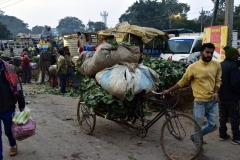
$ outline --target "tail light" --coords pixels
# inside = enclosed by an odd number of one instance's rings
[[[172,56],[171,56],[167,58],[169,59],[167,60],[172,60]]]

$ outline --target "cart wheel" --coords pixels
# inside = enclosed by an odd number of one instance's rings
[[[169,117],[165,122],[162,127],[160,137],[160,141],[162,149],[167,158],[171,160],[193,160],[197,158],[200,153],[202,149],[203,142],[203,138],[201,130],[201,128],[198,124],[192,117],[182,114],[176,114],[176,115]]]
[[[86,134],[90,135],[93,131],[95,127],[96,121],[96,116],[95,114],[91,114],[89,109],[85,104],[83,101],[82,103],[80,98],[78,105],[77,112],[77,114],[78,122],[82,131]]]

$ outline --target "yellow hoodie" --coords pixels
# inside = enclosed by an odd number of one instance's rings
[[[216,61],[213,60],[209,62],[204,62],[201,58],[200,60],[190,65],[189,66],[186,71],[182,78],[177,84],[181,87],[183,87],[190,84],[190,82],[192,87],[194,98],[195,96],[195,101],[200,102],[207,102],[212,100],[215,86],[220,87],[221,83],[221,76],[222,72],[220,63]]]

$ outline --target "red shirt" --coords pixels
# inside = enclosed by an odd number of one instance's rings
[[[28,57],[28,53],[24,51],[24,52],[21,53],[21,54],[22,59],[21,57],[22,61],[21,59],[21,65],[24,66],[30,66],[30,61]]]

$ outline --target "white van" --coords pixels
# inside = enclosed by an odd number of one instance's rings
[[[179,61],[180,62],[184,64],[190,64],[196,61],[200,58],[200,50],[202,45],[202,41],[203,37],[201,36],[184,36],[180,37],[176,37],[169,39],[162,53],[161,52],[161,57],[167,60]],[[219,54],[216,52],[214,52],[213,57],[213,59],[217,59],[219,58]]]
[[[161,55],[162,58],[168,60],[179,61],[183,59],[187,59],[187,58],[190,54],[198,52],[199,53],[200,53],[200,49],[202,45],[202,41],[203,37],[201,36],[186,36],[184,37],[176,37],[169,39]]]

